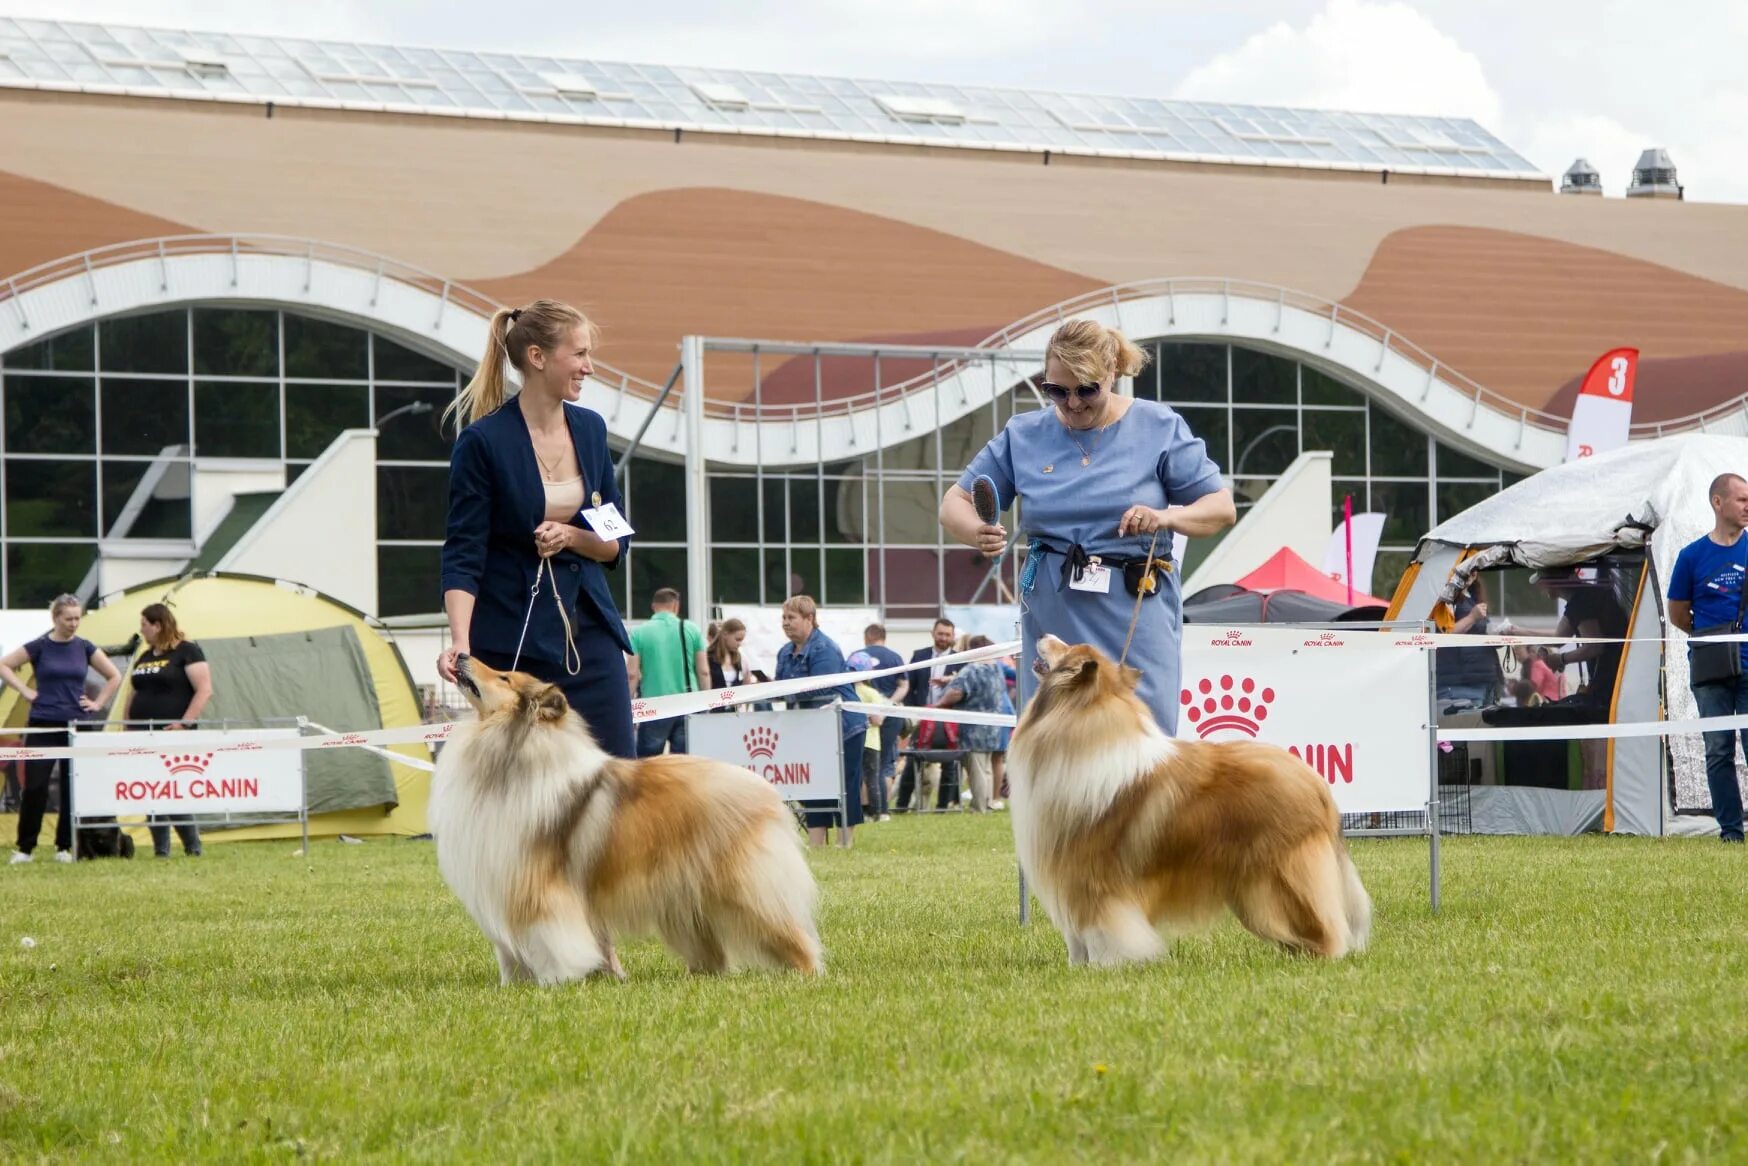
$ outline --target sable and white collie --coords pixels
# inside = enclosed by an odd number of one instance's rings
[[[1174,933],[1208,921],[1227,905],[1249,931],[1292,949],[1334,958],[1364,947],[1370,930],[1371,904],[1343,843],[1338,812],[1323,779],[1289,752],[1266,744],[1185,742],[1168,738],[1133,691],[1140,672],[1116,664],[1096,649],[1046,636],[1038,645],[1040,684],[1016,729],[1008,759],[1013,823],[1019,860],[1042,904],[1066,940],[1071,964],[1114,964],[1158,958],[1167,950],[1158,928]]]
[[[772,786],[748,770],[702,758],[674,754],[632,762],[611,757],[601,750],[560,689],[521,672],[500,673],[464,655],[457,662],[458,682],[480,717],[458,728],[440,754],[429,809],[440,871],[497,951],[502,983],[530,978],[546,985],[602,973],[623,977],[612,943],[622,935],[654,932],[696,973],[714,973],[754,964],[818,974],[823,968],[814,917],[818,889],[805,859],[794,818]]]

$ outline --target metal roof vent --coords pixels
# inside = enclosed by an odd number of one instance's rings
[[[1684,191],[1678,182],[1676,169],[1666,150],[1659,147],[1647,149],[1642,152],[1634,169],[1632,182],[1627,191],[1627,197],[1681,199]]]
[[[1594,195],[1601,196],[1602,190],[1600,174],[1587,160],[1581,157],[1574,161],[1564,174],[1560,188],[1560,194]]]

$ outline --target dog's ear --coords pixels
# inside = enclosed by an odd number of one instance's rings
[[[535,718],[541,721],[549,721],[561,719],[569,710],[569,704],[563,692],[558,686],[548,684],[531,695],[528,699],[530,708]]]
[[[1096,656],[1088,655],[1069,662],[1064,670],[1073,683],[1088,683],[1096,679],[1099,673],[1100,661]]]

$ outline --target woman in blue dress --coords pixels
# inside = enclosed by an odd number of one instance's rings
[[[1235,504],[1204,444],[1169,405],[1116,395],[1115,379],[1140,372],[1147,355],[1116,330],[1090,320],[1072,320],[1059,327],[1048,342],[1043,389],[1056,407],[1017,415],[981,450],[941,504],[940,522],[950,536],[993,557],[1006,546],[1006,529],[980,520],[972,492],[979,477],[989,478],[1002,509],[1021,498],[1028,556],[1022,577],[1022,657],[1018,665],[1022,705],[1036,689],[1035,644],[1044,634],[1095,646],[1115,659],[1121,655],[1135,600],[1124,573],[1138,580],[1154,534],[1158,533],[1157,557],[1168,559],[1173,532],[1204,538],[1234,524]],[[1181,661],[1181,598],[1176,570],[1157,574],[1158,591],[1143,602],[1127,662],[1141,671],[1138,693],[1167,734],[1176,732]]]

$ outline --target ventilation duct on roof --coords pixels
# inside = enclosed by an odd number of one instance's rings
[[[1577,158],[1564,174],[1560,188],[1560,194],[1592,195],[1601,196],[1602,190],[1600,174],[1583,158]]]
[[[1642,152],[1634,169],[1632,182],[1626,193],[1629,198],[1658,198],[1679,199],[1683,197],[1683,191],[1678,181],[1676,169],[1666,150],[1660,147],[1647,149]]]

